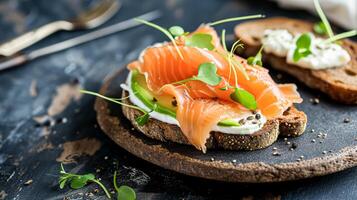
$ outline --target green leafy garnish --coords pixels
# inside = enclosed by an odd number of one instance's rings
[[[251,110],[253,110],[257,109],[257,103],[254,96],[252,94],[245,90],[240,88],[235,88],[235,90],[232,94],[231,92],[230,98],[235,101],[239,103],[245,107]]]
[[[209,85],[214,86],[218,85],[221,81],[222,79],[217,73],[217,68],[215,64],[211,63],[203,63],[199,65],[197,77],[196,75],[190,78],[186,79],[173,83],[171,84],[182,84],[189,81],[193,81],[195,80],[203,82]]]
[[[220,20],[214,22],[208,23],[208,25],[213,26],[229,22],[244,20],[250,19],[263,18],[266,16],[259,14],[255,15],[251,15],[238,17],[229,18]]]
[[[327,34],[330,38],[334,36],[332,29],[329,22],[328,22],[327,18],[324,13],[320,5],[318,0],[314,0],[314,5],[317,12],[322,22],[323,26],[326,31]]]
[[[325,35],[327,34],[327,30],[325,24],[321,21],[322,22],[318,22],[314,24],[313,28],[314,32],[321,35]]]
[[[153,109],[149,112],[145,113],[142,115],[136,118],[135,120],[138,124],[140,126],[146,125],[145,124],[148,122],[150,115],[148,114],[156,110],[157,106],[157,104],[154,104],[154,105]]]
[[[185,32],[183,28],[179,26],[173,26],[169,28],[169,32],[174,36],[181,36],[185,34]]]
[[[117,181],[116,175],[117,177],[117,173],[116,171],[114,172],[113,183],[114,187],[117,193],[117,200],[135,200],[136,198],[136,194],[134,190],[130,187],[125,185],[118,187],[117,183],[116,179]]]
[[[88,184],[89,182],[93,182],[97,184],[102,188],[106,195],[110,200],[111,196],[106,187],[97,179],[96,179],[94,175],[90,173],[82,175],[75,174],[69,173],[66,172],[61,162],[60,176],[59,181],[60,190],[61,188],[62,190],[65,186],[67,182],[70,182],[70,187],[73,189],[78,189],[82,188]]]
[[[214,45],[212,43],[212,36],[209,34],[200,33],[196,33],[191,36],[187,38],[186,37],[185,44],[187,46],[193,47],[204,48],[209,50],[213,50],[214,49]]]
[[[169,31],[162,27],[158,25],[148,21],[141,19],[135,18],[135,20],[141,23],[145,24],[154,28],[160,31],[166,35],[170,40],[173,44],[178,53],[181,58],[182,60],[183,58],[182,54],[177,45],[175,40]]]
[[[339,34],[335,35],[332,37],[324,41],[327,43],[334,42],[344,38],[352,37],[356,35],[357,35],[357,31],[356,30],[353,30]]]
[[[140,126],[144,125],[148,120],[149,116],[148,112],[141,108],[137,106],[126,104],[120,101],[118,101],[115,99],[108,97],[105,96],[98,93],[93,92],[85,90],[80,90],[81,93],[87,94],[99,97],[117,104],[131,108],[138,110],[142,112],[143,112],[143,114],[137,117],[135,120]]]
[[[311,54],[310,48],[311,44],[311,38],[309,34],[305,33],[306,34],[303,34],[297,39],[296,44],[296,48],[293,55],[293,61],[296,62],[300,60],[301,58],[306,57]]]
[[[256,55],[255,57],[249,57],[247,60],[248,64],[251,65],[255,66],[256,65],[262,66],[262,51],[264,47],[263,48],[263,44],[260,49]]]

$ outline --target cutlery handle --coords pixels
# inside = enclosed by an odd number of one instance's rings
[[[42,26],[36,29],[19,36],[7,42],[0,45],[0,55],[6,56],[10,56],[26,48],[39,41],[56,32],[60,30],[69,30],[73,29],[73,24],[69,22],[65,21],[56,21]]]

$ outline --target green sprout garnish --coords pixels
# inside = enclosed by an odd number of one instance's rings
[[[293,61],[296,62],[300,60],[302,58],[306,57],[311,54],[310,48],[311,44],[311,38],[309,34],[305,33],[306,34],[302,34],[297,40],[296,43],[296,48],[293,55]]]
[[[148,21],[136,18],[135,20],[141,23],[145,24],[154,28],[160,31],[166,35],[170,40],[173,44],[178,53],[182,60],[183,58],[183,56],[177,45],[175,40],[169,31],[162,27],[158,25]]]
[[[111,102],[124,106],[138,110],[142,112],[143,114],[137,117],[135,120],[138,124],[139,125],[141,126],[147,123],[148,121],[149,116],[149,112],[137,106],[132,105],[123,103],[119,100],[114,99],[109,97],[107,97],[98,93],[93,92],[85,90],[80,90],[81,93],[86,94],[92,95],[97,97],[102,98]],[[123,98],[128,98],[126,97],[125,97]]]
[[[327,30],[325,24],[321,21],[316,23],[315,23],[313,27],[314,32],[321,35],[327,35]]]
[[[318,0],[314,0],[314,5],[317,12],[323,24],[324,29],[325,29],[327,34],[330,38],[334,36],[332,29],[329,22],[328,22],[327,18],[324,13],[320,5]]]
[[[203,63],[201,64],[200,64],[198,69],[198,73],[197,75],[190,78],[185,79],[171,84],[183,84],[189,81],[200,81],[212,86],[216,86],[220,83],[222,79],[217,73],[217,68],[215,64],[211,63]]]
[[[157,106],[157,104],[154,104],[154,108],[149,112],[147,112],[140,116],[135,119],[136,123],[137,122],[139,126],[143,126],[143,125],[147,124],[147,123],[149,120],[150,115],[149,114],[154,111],[156,110]]]
[[[89,182],[93,182],[99,185],[103,190],[108,198],[111,199],[111,196],[106,187],[97,179],[95,177],[92,173],[81,175],[69,173],[66,172],[62,164],[61,162],[61,165],[59,183],[60,189],[63,189],[68,181],[69,183],[70,181],[70,187],[73,189],[78,189],[82,188],[88,184]]]
[[[235,88],[235,91],[230,95],[231,99],[239,103],[245,107],[251,110],[253,110],[257,109],[257,103],[254,96],[252,94],[245,90],[240,88]]]
[[[259,14],[255,15],[251,15],[238,17],[229,18],[220,20],[214,22],[208,23],[208,25],[213,26],[229,22],[244,20],[250,19],[263,18],[266,16]]]
[[[118,187],[117,182],[117,173],[115,170],[113,178],[113,184],[115,189],[117,193],[117,200],[135,200],[136,198],[136,194],[134,190],[130,187],[125,185]]]
[[[179,26],[173,26],[169,28],[169,31],[173,36],[178,37],[176,36],[181,36],[185,34],[185,32],[183,28]]]
[[[329,22],[328,22],[327,18],[322,10],[318,0],[314,0],[314,3],[316,10],[320,17],[322,22],[317,23],[314,27],[314,31],[319,34],[321,33],[326,34],[326,32],[329,37],[330,38],[326,40],[325,43],[329,43],[334,42],[339,40],[357,35],[357,31],[355,30],[353,30],[336,35],[334,35],[334,34],[331,27]]]
[[[262,66],[262,51],[264,47],[262,46],[264,45],[262,45],[255,57],[250,57],[247,59],[247,63],[250,65],[254,65],[253,66],[257,65]]]
[[[187,38],[186,37],[185,44],[186,46],[202,48],[209,49],[207,50],[212,50],[214,49],[214,45],[212,43],[212,36],[209,34],[200,33],[196,33],[191,36]]]
[[[353,30],[339,34],[335,35],[334,36],[330,38],[325,41],[327,43],[334,42],[344,38],[352,37],[356,35],[357,35],[357,31],[356,30]]]

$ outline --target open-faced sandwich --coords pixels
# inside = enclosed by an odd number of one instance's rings
[[[277,140],[279,135],[288,136],[297,136],[303,133],[306,126],[307,118],[304,113],[294,108],[293,104],[302,102],[294,84],[278,84],[273,81],[266,69],[258,65],[249,65],[245,59],[234,55],[234,51],[241,46],[239,42],[234,43],[230,51],[228,51],[225,42],[225,31],[223,31],[221,40],[212,26],[225,22],[250,17],[233,18],[201,26],[192,33],[185,32],[180,26],[174,26],[167,30],[155,24],[141,20],[137,20],[161,31],[167,35],[171,41],[156,44],[148,47],[142,51],[138,59],[128,65],[129,72],[126,83],[122,84],[123,92],[121,101],[100,96],[107,99],[121,104],[124,115],[130,120],[134,127],[147,136],[154,139],[192,145],[204,152],[209,148],[220,148],[232,150],[253,150],[267,147]]]
[[[239,40],[245,44],[243,51],[243,55],[248,57],[253,56],[262,48],[263,58],[264,62],[269,64],[274,68],[291,74],[311,88],[318,89],[327,94],[332,98],[340,102],[350,104],[357,104],[357,43],[344,39],[340,39],[356,35],[357,31],[351,31],[336,35],[332,31],[330,26],[317,0],[314,0],[315,7],[322,21],[315,24],[301,20],[277,17],[242,23],[235,27],[235,34]]]

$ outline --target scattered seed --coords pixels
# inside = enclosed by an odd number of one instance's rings
[[[252,124],[257,124],[259,122],[255,121],[252,121]]]
[[[304,159],[304,156],[302,155],[299,157],[302,159]]]
[[[349,123],[350,121],[350,119],[349,118],[345,118],[343,122],[345,123]]]
[[[286,145],[290,145],[291,143],[292,142],[288,141],[287,140]]]
[[[236,163],[238,161],[234,159],[233,161],[232,159],[232,163]]]
[[[246,121],[244,120],[246,119],[241,119],[240,121],[239,119],[239,124],[244,125]]]
[[[313,129],[311,129],[311,132],[314,133],[316,131]]]
[[[96,173],[99,173],[101,170],[100,169],[96,169]]]
[[[23,184],[27,186],[32,184],[33,182],[33,180],[31,179],[27,181]]]
[[[94,193],[98,193],[99,191],[99,189],[94,189]]]
[[[261,117],[261,115],[260,114],[256,114],[255,117],[258,121]]]
[[[104,159],[107,160],[108,158],[108,156],[105,156]]]
[[[318,98],[311,98],[310,101],[313,105],[319,104],[320,102]]]
[[[317,141],[314,139],[312,139],[311,142],[314,143]]]
[[[177,102],[174,98],[174,100],[172,100],[171,104],[173,105],[171,106],[177,107]]]
[[[152,100],[153,102],[157,102],[157,100],[154,96]]]
[[[273,147],[273,150],[277,150],[277,147]]]
[[[253,115],[257,114],[257,111],[253,110],[252,113]]]
[[[284,141],[287,141],[289,139],[285,138],[284,137]]]
[[[277,152],[273,152],[272,155],[275,156],[281,156],[281,153]]]
[[[326,154],[327,154],[327,151],[324,151],[321,153]]]
[[[247,120],[253,120],[255,118],[253,116],[249,116],[248,118],[247,116]]]
[[[297,144],[293,142],[291,145],[291,148],[295,149],[299,146]]]
[[[216,160],[212,157],[209,159],[212,161]]]
[[[282,77],[282,74],[277,74],[277,79],[282,79],[283,75]]]

